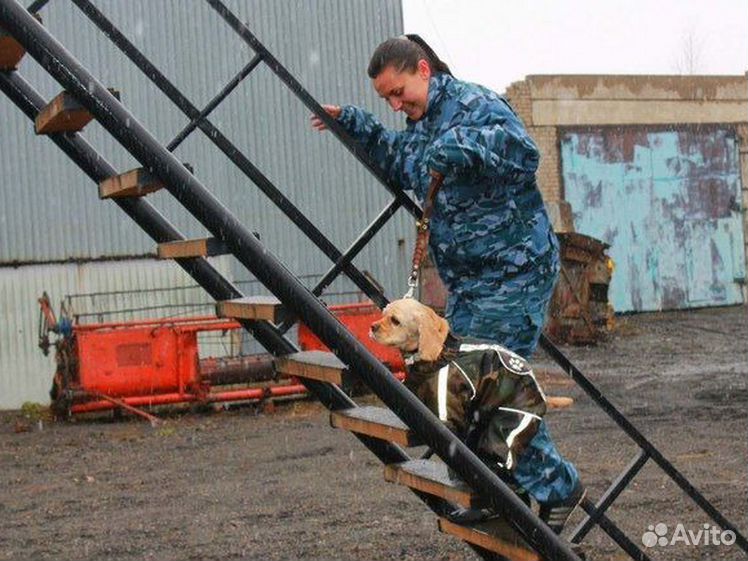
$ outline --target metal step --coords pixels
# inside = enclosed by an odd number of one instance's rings
[[[503,556],[510,561],[541,561],[540,555],[532,549],[510,525],[505,519],[497,518],[475,524],[465,525],[456,524],[444,518],[439,518],[438,525],[441,532],[449,534],[487,550]]]
[[[162,243],[158,245],[157,250],[158,257],[164,259],[188,258],[199,257],[209,257],[229,254],[230,252],[223,241],[211,237],[209,238],[186,240]]]
[[[26,51],[14,38],[1,28],[0,29],[0,71],[9,71],[16,70]]]
[[[406,424],[401,421],[390,409],[372,406],[365,406],[332,412],[330,416],[330,422],[333,427],[346,429],[354,433],[367,435],[407,447],[418,446],[422,443]]]
[[[321,351],[305,351],[294,353],[280,357],[275,360],[275,367],[277,372],[285,375],[321,381],[339,385],[349,385],[352,376],[345,365],[333,353]]]
[[[219,317],[223,317],[239,319],[262,320],[278,323],[284,320],[287,315],[280,301],[272,296],[250,296],[226,301],[218,302],[216,306],[216,312]]]
[[[480,498],[466,483],[459,479],[450,477],[447,466],[442,463],[423,459],[419,459],[396,464],[385,465],[384,476],[385,480],[391,482],[403,485],[444,499],[468,508],[480,508],[486,505],[485,501]]]
[[[99,195],[100,199],[113,199],[135,197],[140,197],[159,190],[163,188],[163,184],[145,168],[137,168],[122,174],[110,177],[99,183]]]

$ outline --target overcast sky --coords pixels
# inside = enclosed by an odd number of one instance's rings
[[[748,0],[403,0],[405,32],[422,35],[459,78],[483,84],[501,93],[511,83],[531,74],[677,74],[692,68],[696,74],[744,74],[748,69]]]

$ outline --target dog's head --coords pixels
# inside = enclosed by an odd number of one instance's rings
[[[418,352],[420,360],[427,361],[435,361],[441,353],[443,345],[449,331],[449,327],[447,321],[439,316],[430,308],[413,299],[401,299],[391,302],[383,311],[383,318],[372,323],[369,335],[375,341],[381,344],[394,347],[406,352]]]

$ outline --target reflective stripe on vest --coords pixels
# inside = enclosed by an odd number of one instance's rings
[[[447,421],[447,395],[449,363],[439,370],[438,377],[438,388],[437,392],[438,410],[438,416],[441,421]]]
[[[518,410],[500,407],[499,410],[506,410],[522,414],[523,416],[522,420],[518,426],[509,434],[506,440],[506,444],[508,449],[506,465],[506,469],[511,469],[513,465],[514,461],[512,450],[512,446],[515,438],[523,431],[525,430],[534,419],[540,419],[537,416],[530,413],[524,412]]]

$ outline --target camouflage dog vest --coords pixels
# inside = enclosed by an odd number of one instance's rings
[[[510,470],[535,434],[546,409],[545,397],[528,363],[522,357],[499,345],[485,342],[463,339],[447,346],[437,361],[429,362],[407,359],[408,373],[405,384],[415,395],[475,452],[484,459],[497,462],[500,467]]]

